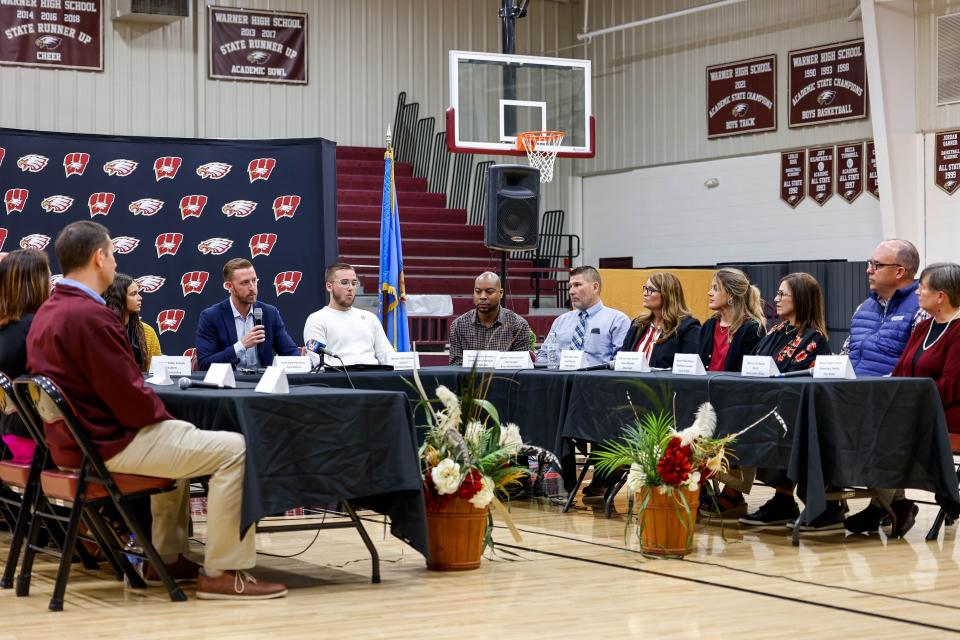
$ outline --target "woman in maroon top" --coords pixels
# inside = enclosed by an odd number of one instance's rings
[[[916,327],[891,375],[905,377],[930,377],[935,381],[943,405],[949,431],[960,435],[960,265],[953,263],[934,263],[922,271],[917,292],[921,308],[932,316]]]

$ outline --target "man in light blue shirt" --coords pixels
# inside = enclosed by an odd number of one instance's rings
[[[567,349],[584,350],[588,367],[612,361],[623,342],[630,325],[630,320],[623,312],[604,306],[600,297],[602,285],[600,274],[593,266],[580,266],[571,271],[569,279],[569,296],[574,309],[556,318],[551,327],[550,332],[555,333],[561,350]],[[542,347],[537,353],[537,362],[546,362],[546,351]]]

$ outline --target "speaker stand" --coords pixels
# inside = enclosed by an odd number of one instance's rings
[[[507,251],[501,251],[501,277],[503,292],[504,292],[501,299],[501,306],[504,306],[509,294],[509,286],[507,266]]]

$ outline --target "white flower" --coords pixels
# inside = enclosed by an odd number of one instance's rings
[[[664,494],[664,495],[672,492],[672,487],[669,485],[658,485],[656,488],[659,494]]]
[[[469,501],[475,508],[482,509],[488,507],[494,496],[494,483],[489,477],[483,476],[481,480],[481,488]]]
[[[689,427],[680,432],[681,444],[687,446],[702,437],[710,438],[714,433],[716,428],[716,415],[712,406],[709,402],[705,402],[698,409],[694,423]]]
[[[482,423],[478,421],[471,421],[466,427],[464,438],[468,444],[475,446],[479,445],[485,430],[485,429]]]
[[[629,491],[634,492],[638,492],[645,484],[646,478],[642,468],[639,464],[633,463],[630,468],[626,483]]]
[[[689,474],[686,485],[686,487],[689,491],[693,492],[697,490],[699,486],[701,475],[699,471],[694,471]]]
[[[501,428],[501,432],[499,446],[505,448],[509,448],[514,452],[518,452],[523,445],[523,440],[517,425],[513,423],[506,423]]]
[[[445,386],[441,385],[436,388],[436,394],[443,404],[445,409],[436,413],[436,417],[438,425],[442,430],[459,428],[461,420],[461,406],[458,397]]]
[[[439,495],[453,494],[458,490],[461,483],[460,465],[450,458],[446,458],[431,470],[431,477],[436,490]]]

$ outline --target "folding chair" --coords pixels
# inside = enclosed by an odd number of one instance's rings
[[[108,471],[103,460],[78,421],[76,411],[57,385],[45,376],[22,376],[12,383],[23,413],[31,414],[34,425],[52,425],[62,423],[81,450],[82,460],[79,470],[43,470],[40,474],[40,485],[46,498],[70,509],[68,518],[50,511],[37,510],[30,524],[29,539],[16,585],[18,597],[28,595],[33,562],[36,552],[41,551],[36,544],[41,520],[48,519],[66,521],[67,525],[54,591],[49,606],[52,611],[62,611],[64,595],[81,520],[85,523],[112,564],[120,569],[133,588],[145,588],[146,584],[127,559],[129,552],[100,515],[99,507],[112,503],[143,549],[142,557],[151,563],[167,589],[172,601],[185,601],[186,596],[170,575],[160,557],[128,505],[128,500],[174,489],[175,480],[127,474],[113,474]]]
[[[931,541],[937,539],[941,528],[945,523],[948,526],[952,525],[956,520],[949,516],[941,506],[937,515],[931,528],[926,536],[926,540]],[[955,457],[960,456],[960,434],[950,433],[949,435],[951,450]],[[957,465],[957,476],[958,484],[960,484],[960,462]]]
[[[18,463],[11,460],[0,460],[0,481],[13,492],[7,496],[0,496],[12,528],[12,536],[6,564],[0,583],[0,588],[7,589],[13,587],[15,571],[33,514],[39,509],[51,510],[40,488],[40,473],[48,463],[47,449],[41,435],[30,463]],[[23,411],[15,395],[9,377],[0,372],[0,409],[8,416],[19,414],[33,441],[38,442],[38,426],[32,423],[30,415]],[[61,546],[66,532],[59,522],[43,524],[49,535],[48,541]],[[100,567],[94,557],[80,546],[76,551],[85,568],[93,570]]]

